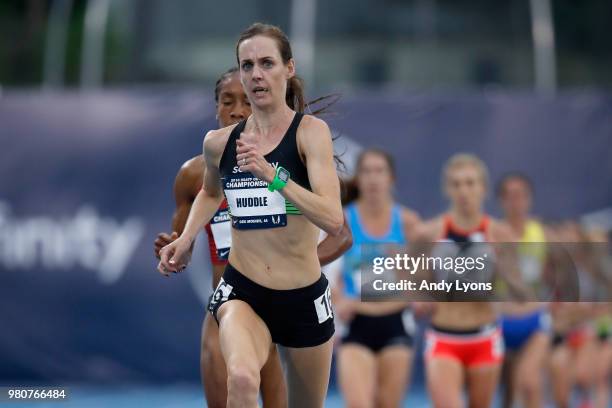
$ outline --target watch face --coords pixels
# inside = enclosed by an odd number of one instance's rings
[[[280,169],[278,175],[279,179],[284,182],[286,183],[289,179],[290,176],[288,171],[284,169]]]

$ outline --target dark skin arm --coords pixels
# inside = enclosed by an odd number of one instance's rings
[[[202,188],[204,163],[201,155],[193,158],[182,167],[175,180],[174,191],[176,205],[176,209],[172,219],[172,223],[173,231],[175,231],[180,235],[184,228],[193,203],[198,192]]]
[[[339,235],[335,236],[328,235],[318,246],[317,251],[321,266],[327,265],[342,256],[352,245],[353,241],[351,232],[347,222],[346,217],[344,217],[344,222],[343,227]]]
[[[178,172],[175,181],[173,190],[175,198],[176,208],[172,218],[172,234],[160,233],[155,241],[154,246],[155,255],[159,260],[159,251],[165,246],[177,239],[183,230],[188,216],[198,191],[202,187],[203,169],[203,159],[201,155],[193,158],[185,163]]]

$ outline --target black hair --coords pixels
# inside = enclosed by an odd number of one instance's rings
[[[238,68],[236,67],[232,67],[223,73],[216,82],[215,87],[215,102],[218,103],[219,96],[221,91],[222,85],[223,82],[228,79],[234,74],[238,72]]]
[[[516,171],[512,172],[509,172],[503,175],[496,185],[496,195],[498,198],[502,196],[504,192],[506,185],[509,181],[516,180],[523,182],[528,189],[531,194],[533,194],[534,190],[533,184],[530,178],[525,174],[521,172]]]

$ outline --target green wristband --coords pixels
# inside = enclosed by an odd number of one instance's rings
[[[268,190],[272,192],[280,190],[285,187],[290,178],[290,174],[287,170],[280,166],[278,166],[276,170],[275,176],[271,183],[270,182],[268,186]]]

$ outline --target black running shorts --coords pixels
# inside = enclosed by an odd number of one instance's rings
[[[273,342],[283,346],[296,348],[317,346],[329,340],[334,335],[334,323],[329,284],[323,273],[315,283],[301,288],[286,290],[276,290],[264,287],[251,280],[242,274],[230,264],[228,264],[220,282],[214,292],[210,302],[208,308],[218,322],[217,311],[222,304],[233,299],[245,301],[265,323],[270,331]]]

